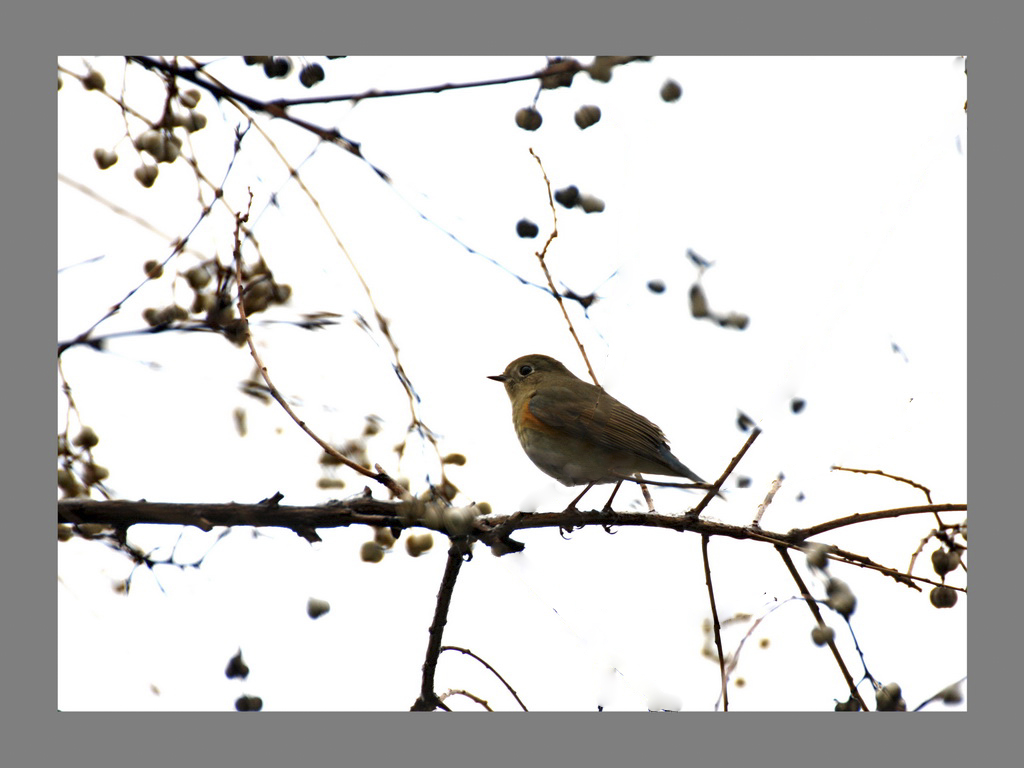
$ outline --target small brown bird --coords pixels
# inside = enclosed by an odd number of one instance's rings
[[[706,482],[678,460],[672,453],[660,428],[597,387],[578,378],[560,362],[546,355],[530,354],[510,362],[502,374],[487,377],[503,383],[512,405],[514,427],[523,449],[539,469],[567,486],[586,484],[587,488],[566,508],[570,511],[593,485],[614,482],[616,486],[604,508],[608,510],[621,482],[637,473],[683,477],[706,486]]]

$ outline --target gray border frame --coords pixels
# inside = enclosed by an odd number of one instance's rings
[[[1020,218],[1020,152],[1007,134],[1020,132],[1019,67],[997,55],[1017,49],[1022,12],[993,4],[878,3],[831,6],[809,2],[724,4],[705,8],[574,3],[575,8],[530,2],[483,7],[476,3],[411,4],[397,15],[387,4],[298,11],[294,3],[261,6],[233,1],[214,8],[189,1],[146,11],[126,2],[90,3],[59,9],[43,4],[7,10],[3,34],[5,113],[4,253],[0,303],[6,364],[4,410],[7,444],[4,472],[7,508],[3,540],[4,642],[4,755],[14,765],[183,765],[369,764],[374,757],[393,766],[424,760],[449,764],[749,764],[766,760],[792,765],[865,763],[955,765],[993,750],[1019,730],[1019,710],[1010,699],[1017,669],[1019,577],[989,573],[1011,567],[1021,516],[1003,495],[1004,481],[1019,472],[1019,447],[1013,443],[1020,412],[1006,395],[1020,391],[1019,323],[1009,313],[1019,305],[1020,243],[1009,238],[1005,223]],[[55,186],[41,159],[54,160],[54,57],[73,50],[166,49],[179,46],[189,50],[249,49],[362,53],[534,53],[578,51],[707,54],[967,54],[970,60],[973,150],[969,179],[970,337],[969,357],[971,505],[999,527],[997,536],[976,522],[974,587],[984,595],[971,626],[973,700],[968,713],[846,717],[824,714],[565,714],[426,716],[407,714],[55,714],[55,633],[52,524],[39,500],[52,497],[53,440],[51,391],[37,383],[52,380],[56,309],[53,276]]]

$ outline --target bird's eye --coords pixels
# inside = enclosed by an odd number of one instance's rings
[[[528,365],[522,365],[519,369],[520,375],[524,377],[528,375],[533,372],[533,367],[527,364]]]

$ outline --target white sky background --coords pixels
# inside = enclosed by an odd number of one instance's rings
[[[552,224],[543,181],[528,147],[539,153],[554,188],[573,184],[607,202],[600,215],[557,207],[559,235],[547,255],[554,278],[580,294],[599,293],[587,319],[572,303],[569,310],[603,386],[662,427],[681,461],[713,481],[747,438],[734,425],[740,408],[765,430],[735,474],[752,477],[752,485],[710,505],[706,517],[747,524],[780,470],[786,479],[761,524],[780,532],[849,514],[925,503],[923,493],[882,478],[828,471],[832,464],[889,471],[928,485],[936,502],[966,501],[966,86],[962,59],[942,58],[662,58],[618,68],[608,85],[578,74],[572,88],[541,93],[542,128],[531,134],[514,126],[514,112],[533,101],[534,82],[298,109],[296,114],[361,142],[365,156],[395,179],[390,188],[355,158],[281,121],[258,118],[316,198],[373,291],[443,452],[463,452],[469,463],[448,470],[466,501],[489,501],[496,512],[561,509],[578,491],[557,484],[530,464],[515,439],[505,392],[486,378],[523,353],[550,353],[583,377],[583,364],[553,299],[453,241],[444,231],[532,282],[544,282],[534,256]],[[126,558],[79,539],[58,546],[58,706],[62,709],[228,709],[242,691],[262,696],[266,709],[407,709],[415,699],[446,548],[438,535],[432,551],[414,560],[400,547],[375,566],[357,559],[367,529],[327,530],[315,547],[281,529],[237,530],[215,546],[200,570],[138,571],[127,598],[110,589],[131,570]],[[527,551],[498,559],[479,547],[456,588],[444,642],[469,648],[497,667],[531,709],[712,709],[718,696],[717,665],[701,656],[701,623],[709,614],[698,536],[657,531],[584,529],[564,541],[552,530],[518,533]],[[275,405],[261,406],[236,388],[253,367],[247,352],[211,335],[169,333],[112,340],[106,354],[75,347],[63,359],[82,417],[102,438],[95,454],[118,497],[170,501],[258,501],[280,490],[286,504],[318,503],[361,490],[365,482],[348,471],[343,492],[317,490],[319,449]],[[352,319],[373,314],[350,266],[287,169],[252,130],[228,179],[225,198],[238,210],[254,192],[252,224],[276,279],[294,286],[292,303],[260,319],[327,310],[343,315],[339,326],[313,334],[287,325],[255,325],[254,336],[275,382],[316,432],[337,443],[358,435],[369,412],[383,417],[384,431],[370,442],[370,458],[423,491],[427,473],[437,480],[436,457],[412,435],[401,465],[390,448],[404,437],[410,414],[384,339],[363,333]],[[187,232],[199,216],[195,176],[183,162],[163,166],[152,190],[131,178],[139,158],[122,138],[117,165],[101,173],[91,153],[124,137],[125,121],[114,103],[66,76],[58,98],[58,171],[157,227],[158,237],[64,183],[58,183],[58,267],[86,263],[58,274],[60,340],[80,333],[141,281],[143,261],[167,257],[169,239]],[[911,708],[966,673],[966,600],[937,612],[926,597],[869,571],[832,565],[859,598],[853,629],[875,677],[900,683]],[[829,651],[812,646],[807,606],[793,600],[768,614],[744,647],[729,702],[733,709],[827,709],[845,690]],[[472,81],[537,71],[542,58],[323,59],[327,80],[310,91],[225,58],[209,70],[233,88],[266,99]],[[797,592],[778,555],[768,545],[713,539],[710,552],[720,615],[762,615]],[[822,539],[902,569],[935,519],[915,516],[847,528]],[[198,108],[210,120],[191,148],[208,178],[222,179],[239,114],[205,94]],[[186,284],[171,277],[197,263],[191,253],[169,263],[165,277],[146,286],[98,334],[140,328],[143,308],[192,299]],[[466,688],[502,710],[517,707],[498,682],[470,659],[443,654],[436,688]],[[687,292],[697,275],[686,248],[716,263],[701,279],[713,311],[749,314],[747,331],[727,330],[689,316]],[[189,242],[203,256],[231,257],[232,220],[219,208]],[[127,70],[126,101],[157,118],[164,94],[140,67]],[[144,548],[174,546],[178,529],[135,526],[129,538]],[[176,553],[181,562],[207,551],[217,535],[187,529]],[[652,489],[659,511],[682,513],[700,498],[682,491]],[[842,620],[826,615],[856,679],[862,668]],[[226,680],[222,669],[240,646],[253,673],[244,683]],[[99,59],[109,93],[121,93],[122,59]],[[572,113],[585,103],[601,106],[602,121],[580,132]],[[314,622],[304,612],[309,595],[330,600],[332,612]],[[682,84],[683,98],[670,105],[657,96],[667,76]],[[536,241],[517,238],[514,223],[525,215],[541,227]],[[249,435],[238,437],[231,416],[238,405],[247,410]],[[615,508],[640,507],[639,491],[623,488]],[[725,631],[726,651],[734,650],[751,623]],[[931,544],[914,571],[929,577]],[[606,488],[587,496],[588,509],[604,504]],[[808,400],[801,416],[788,411],[792,396]],[[64,427],[67,404],[58,391],[58,431]],[[60,64],[84,73],[84,61],[68,56]],[[668,285],[660,296],[646,290],[652,278]],[[824,585],[804,571],[817,596]]]

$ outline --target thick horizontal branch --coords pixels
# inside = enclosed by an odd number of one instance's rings
[[[361,496],[319,506],[284,506],[271,501],[255,503],[171,503],[123,500],[66,499],[58,501],[58,522],[102,524],[125,529],[134,524],[192,525],[207,531],[217,526],[281,527],[294,530],[344,527],[359,524],[400,528],[427,527],[422,521],[410,518],[407,503]],[[574,511],[518,513],[512,516],[493,515],[475,520],[474,535],[486,543],[503,534],[518,530],[541,528],[573,529],[589,525],[658,527],[681,531],[690,530],[711,535],[723,535],[738,539],[756,538],[787,541],[787,536],[683,516],[643,512]]]
[[[399,519],[401,502],[379,500],[366,495],[339,502],[316,506],[282,506],[271,500],[252,504],[172,503],[124,500],[102,501],[87,499],[69,499],[58,501],[58,521],[65,523],[89,523],[109,525],[116,528],[126,528],[135,524],[192,525],[207,531],[216,526],[239,526],[280,527],[300,531],[364,524],[381,526],[404,525]]]
[[[170,503],[122,500],[102,501],[87,499],[69,499],[58,501],[58,521],[64,523],[94,523],[125,529],[134,524],[192,525],[207,531],[216,526],[282,527],[293,530],[304,537],[316,541],[315,529],[367,525],[400,529],[430,527],[415,515],[409,502],[376,499],[367,494],[344,500],[316,506],[282,506],[274,498],[253,504]],[[590,525],[664,528],[680,532],[689,531],[710,536],[724,536],[739,540],[751,539],[776,544],[800,547],[812,536],[847,525],[912,514],[965,510],[966,504],[946,504],[894,509],[853,515],[808,528],[776,533],[753,526],[735,526],[704,519],[691,515],[667,515],[654,512],[608,512],[602,511],[518,512],[511,515],[492,515],[475,520],[471,535],[502,554],[521,550],[523,546],[509,537],[516,531],[541,528],[556,528],[567,531]]]

